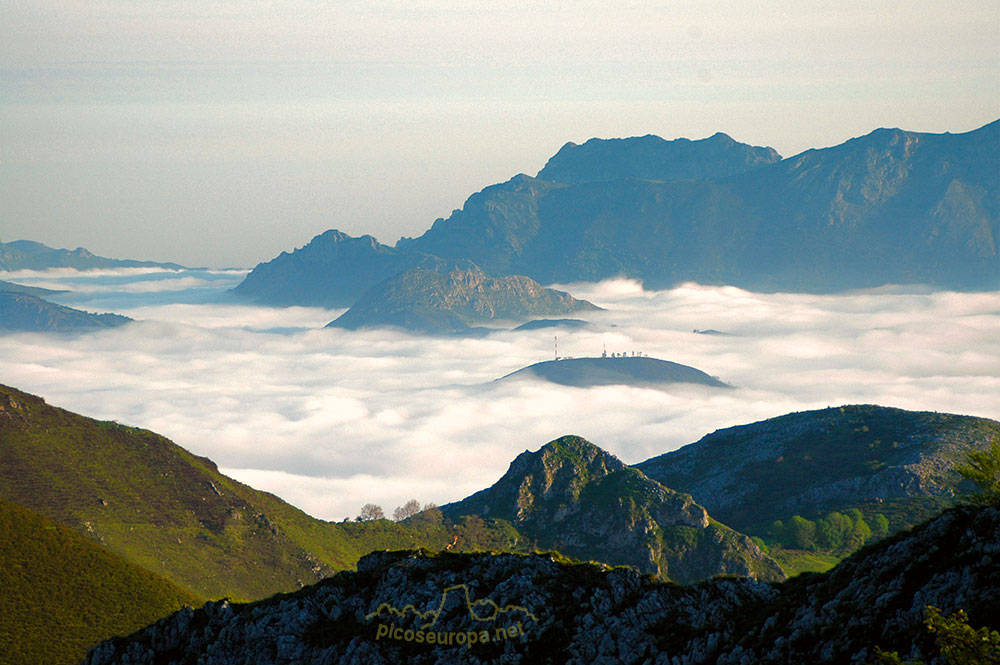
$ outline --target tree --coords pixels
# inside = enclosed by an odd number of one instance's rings
[[[855,523],[845,543],[845,549],[848,551],[853,551],[861,547],[871,538],[872,532],[870,528],[864,519],[859,518]]]
[[[935,635],[935,640],[942,653],[952,665],[993,665],[1000,664],[1000,632],[983,627],[977,630],[968,625],[968,618],[964,610],[959,610],[948,617],[943,617],[940,610],[933,606],[926,606],[924,622],[929,632]]]
[[[950,665],[1000,665],[1000,632],[984,627],[977,630],[968,625],[968,615],[961,609],[947,617],[942,616],[940,609],[929,605],[925,607],[925,617],[924,624],[929,632],[935,636],[935,641],[942,654]],[[922,661],[903,661],[896,651],[887,652],[876,646],[874,650],[875,659],[872,665],[923,665]]]
[[[420,503],[415,499],[411,499],[402,506],[397,507],[394,511],[393,516],[393,520],[399,522],[415,515],[421,511]]]
[[[994,440],[988,449],[980,451],[970,451],[967,455],[967,463],[956,467],[956,471],[964,478],[972,482],[979,488],[978,492],[971,493],[968,497],[972,502],[985,505],[990,504],[1000,504],[1000,441]]]
[[[379,505],[368,503],[363,506],[357,518],[357,521],[371,521],[385,518],[383,510]]]
[[[871,528],[873,535],[880,537],[887,535],[889,530],[889,522],[885,515],[881,513],[876,513],[873,518]]]
[[[813,522],[798,515],[794,515],[785,526],[786,531],[791,545],[800,549],[810,549],[814,548],[816,544],[815,540],[816,526]]]

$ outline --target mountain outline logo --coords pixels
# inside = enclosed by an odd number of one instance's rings
[[[465,583],[447,586],[442,590],[440,600],[436,608],[423,611],[418,610],[413,604],[408,604],[400,609],[395,607],[388,603],[381,603],[375,611],[365,615],[366,620],[383,616],[383,613],[405,619],[409,613],[427,622],[421,624],[421,629],[428,629],[435,625],[444,609],[449,593],[457,590],[461,590],[466,608],[469,615],[473,620],[481,622],[495,621],[501,614],[505,615],[514,612],[521,612],[526,619],[538,622],[538,618],[524,606],[510,604],[502,607],[494,601],[488,598],[484,598],[473,601],[468,587]],[[484,616],[479,608],[489,608]],[[427,617],[432,617],[430,621],[426,621]]]

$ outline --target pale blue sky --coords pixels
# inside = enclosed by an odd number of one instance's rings
[[[972,130],[1000,116],[1000,3],[990,2],[770,2],[410,2],[177,0],[0,0],[0,240],[26,238],[61,247],[85,246],[101,254],[215,266],[254,265],[333,227],[393,243],[401,235],[416,235],[463,203],[470,193],[522,171],[533,175],[564,142],[652,133],[668,138],[702,138],[721,130],[747,143],[772,146],[784,155],[838,143],[884,125],[931,132]]]

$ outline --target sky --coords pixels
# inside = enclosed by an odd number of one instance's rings
[[[715,430],[803,410],[860,403],[1000,418],[1000,292],[959,293],[892,287],[836,295],[758,294],[731,287],[684,286],[655,293],[627,280],[563,286],[607,310],[588,314],[593,330],[497,332],[483,338],[425,337],[386,330],[356,331],[322,328],[341,311],[315,308],[264,308],[219,299],[245,275],[240,271],[155,272],[151,270],[57,271],[4,273],[5,280],[73,291],[53,299],[88,311],[114,311],[138,319],[125,327],[81,335],[0,334],[0,381],[80,414],[153,430],[194,453],[212,458],[227,475],[277,495],[317,517],[332,520],[352,518],[370,501],[389,513],[410,499],[442,505],[494,484],[518,454],[566,434],[580,435],[632,464],[692,442]],[[680,385],[666,390],[613,386],[586,389],[560,386],[537,380],[495,381],[525,365],[553,358],[556,333],[560,355],[582,357],[635,351],[697,368],[737,387],[732,390]],[[728,335],[695,335],[694,330],[715,329]]]
[[[521,173],[535,174],[565,142],[648,134],[697,139],[722,131],[745,143],[775,147],[783,156],[840,143],[883,126],[930,132],[968,132],[1000,117],[1000,5],[993,0],[952,3],[913,1],[644,2],[423,0],[364,2],[353,0],[0,0],[0,240],[29,239],[64,248],[85,247],[101,255],[216,267],[249,267],[297,247],[329,227],[390,242],[420,234],[478,190]]]

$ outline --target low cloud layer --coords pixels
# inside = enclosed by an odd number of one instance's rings
[[[1000,418],[1000,292],[965,294],[899,288],[840,295],[757,294],[729,287],[686,286],[662,292],[644,292],[638,284],[622,280],[559,287],[608,309],[589,316],[593,329],[498,332],[480,339],[420,337],[392,331],[351,331],[322,328],[340,312],[311,308],[267,309],[233,302],[208,304],[239,280],[240,273],[163,274],[118,271],[85,277],[69,272],[19,275],[20,282],[76,290],[59,301],[89,310],[113,310],[139,320],[122,328],[75,336],[20,334],[0,337],[0,381],[45,397],[49,402],[95,418],[112,419],[160,432],[193,452],[213,458],[225,472],[257,488],[271,491],[318,517],[337,520],[356,515],[364,502],[380,503],[388,512],[411,498],[443,505],[496,482],[516,455],[566,433],[580,434],[632,464],[694,441],[712,430],[802,410],[857,402]],[[572,388],[536,381],[494,382],[520,367],[552,357],[557,334],[560,355],[585,356],[634,351],[693,366],[736,386],[736,391],[680,386],[668,391],[628,387]],[[717,330],[724,335],[695,334],[695,330]]]

